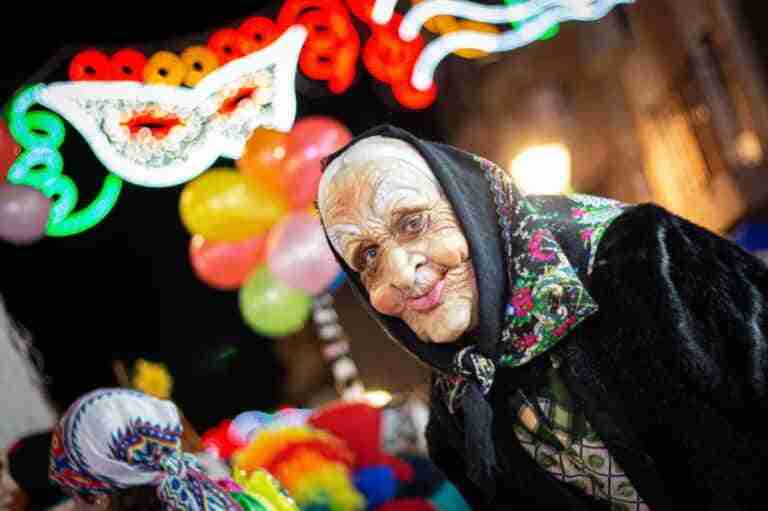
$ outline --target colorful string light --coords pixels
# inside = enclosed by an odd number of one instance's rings
[[[498,23],[518,19],[522,21],[518,29],[497,35],[468,31],[459,31],[446,34],[430,42],[418,58],[413,71],[411,82],[416,90],[429,90],[432,86],[435,69],[445,57],[460,49],[472,49],[492,53],[509,51],[530,44],[548,32],[553,25],[569,20],[590,21],[604,17],[615,5],[631,3],[635,0],[601,0],[585,1],[583,5],[572,2],[562,5],[552,0],[536,3],[537,13],[527,4],[508,6],[487,6],[454,0],[433,0],[416,5],[406,16],[400,28],[400,37],[406,40],[412,40],[422,25],[432,16],[442,14],[463,14],[479,21]],[[541,5],[549,5],[549,9],[545,11],[541,10]]]
[[[308,31],[307,39],[299,61],[300,70],[311,79],[322,81],[326,81],[331,92],[338,94],[345,92],[353,83],[356,73],[356,64],[360,50],[359,36],[343,3],[338,0],[287,0],[283,5],[278,15],[277,24],[281,30],[296,24],[303,25]]]
[[[64,141],[66,131],[62,120],[51,112],[29,111],[34,104],[39,102],[40,95],[45,89],[45,85],[36,85],[24,90],[12,101],[9,111],[9,128],[16,141],[25,149],[8,171],[8,179],[11,183],[32,186],[54,201],[53,202],[46,232],[49,236],[67,236],[82,232],[97,224],[110,212],[117,200],[122,186],[122,181],[116,176],[108,175],[97,197],[86,207],[73,213],[77,202],[78,192],[76,185],[69,177],[63,174],[63,159],[58,149]]]
[[[468,30],[486,33],[498,33],[499,29],[490,24],[472,20],[455,19],[457,18],[447,15],[439,15],[431,18],[424,23],[424,28],[433,33],[441,35],[461,30]],[[461,49],[454,52],[457,56],[468,59],[475,59],[487,56],[487,53],[474,50]],[[410,0],[414,6],[426,0]]]
[[[559,32],[559,24],[555,24],[546,32],[538,39],[542,41],[551,39],[556,36]],[[528,0],[504,0],[504,3],[509,6],[523,3]],[[510,25],[515,29],[519,28],[521,22],[515,21],[511,21]]]

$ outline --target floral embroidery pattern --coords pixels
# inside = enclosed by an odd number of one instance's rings
[[[587,261],[587,275],[591,272],[593,262],[600,239],[612,220],[623,212],[623,205],[615,201],[581,195],[562,197],[522,197],[506,173],[494,164],[481,158],[476,158],[491,183],[510,266],[509,274],[511,297],[507,310],[507,325],[502,335],[502,356],[498,363],[504,366],[519,366],[547,351],[584,319],[596,311],[597,306],[580,279],[574,264],[567,258],[558,241],[557,237],[577,236],[582,243]]]
[[[466,348],[455,357],[454,364],[457,374],[439,376],[436,388],[452,411],[464,393],[465,376],[478,381],[486,394],[491,388],[496,366],[517,367],[548,351],[582,321],[599,309],[581,280],[591,273],[600,240],[612,221],[624,211],[625,205],[616,201],[583,195],[561,196],[522,196],[508,174],[490,161],[474,156],[475,161],[487,177],[494,198],[507,264],[507,277],[510,283],[510,298],[507,306],[499,359],[492,361],[480,354],[474,345]],[[578,243],[583,250],[571,256],[570,261],[560,245],[564,241]]]

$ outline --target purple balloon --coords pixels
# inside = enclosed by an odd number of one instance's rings
[[[26,186],[4,183],[0,185],[0,239],[19,245],[25,245],[41,239],[44,235],[51,208],[51,201],[36,189]]]
[[[289,287],[303,290],[310,294],[315,295],[327,288],[341,270],[327,243],[319,218],[304,212],[297,212],[288,215],[272,229],[267,242],[267,263],[272,274]]]

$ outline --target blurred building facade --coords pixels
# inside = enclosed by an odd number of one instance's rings
[[[442,126],[450,141],[505,165],[527,147],[555,142],[565,144],[571,152],[572,190],[603,195],[630,202],[654,201],[714,231],[724,232],[751,211],[759,209],[768,196],[768,187],[760,181],[768,138],[768,110],[763,69],[742,10],[735,0],[639,0],[635,4],[619,7],[602,20],[590,23],[566,23],[556,37],[507,54],[469,62],[455,59],[443,69],[444,90],[440,109]]]

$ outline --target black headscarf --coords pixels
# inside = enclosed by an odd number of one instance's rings
[[[492,435],[493,412],[487,399],[497,366],[515,367],[523,364],[545,351],[597,308],[581,281],[590,264],[590,251],[604,231],[607,223],[619,214],[621,207],[616,202],[587,198],[580,202],[564,197],[523,197],[507,174],[489,161],[447,145],[424,141],[401,129],[385,125],[370,130],[358,136],[344,148],[326,159],[326,166],[358,142],[369,137],[380,136],[402,140],[411,146],[423,157],[449,201],[467,240],[479,292],[478,326],[451,344],[425,343],[400,319],[380,314],[373,309],[366,290],[358,276],[334,250],[337,260],[347,274],[354,290],[371,314],[393,340],[438,372],[436,383],[444,402],[452,412],[459,406],[463,420],[469,478],[489,495],[494,495],[496,455]],[[576,246],[575,260],[569,260],[560,244]],[[536,307],[539,315],[530,313]]]

